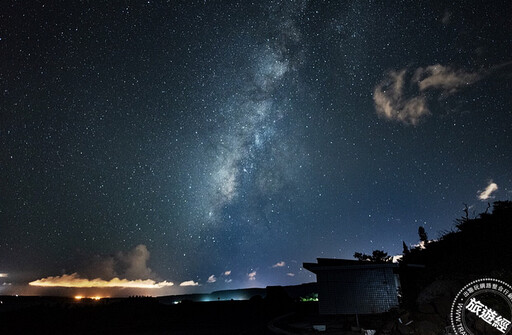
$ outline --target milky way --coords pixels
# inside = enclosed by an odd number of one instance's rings
[[[207,163],[202,182],[205,186],[200,188],[199,192],[206,216],[213,221],[218,221],[223,209],[232,204],[243,200],[247,188],[265,195],[279,190],[280,184],[284,182],[281,176],[283,168],[272,163],[279,159],[276,155],[285,150],[280,142],[289,113],[293,114],[295,108],[291,102],[293,98],[288,92],[294,88],[293,84],[297,79],[297,71],[301,61],[300,35],[294,21],[295,17],[300,17],[302,8],[299,7],[271,20],[266,24],[275,27],[276,31],[268,37],[266,42],[255,46],[251,53],[250,58],[245,60],[248,65],[248,74],[241,87],[235,88],[230,99],[212,112],[211,119],[226,119],[220,126],[220,130],[209,135],[211,139],[209,145],[213,146],[212,156]],[[271,162],[268,164],[262,164],[258,162]]]

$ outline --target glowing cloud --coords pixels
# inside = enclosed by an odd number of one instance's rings
[[[61,287],[84,288],[136,288],[155,289],[175,285],[171,282],[164,281],[159,282],[149,279],[143,280],[139,279],[135,280],[120,279],[116,277],[108,281],[98,278],[90,280],[91,279],[80,278],[77,273],[72,273],[74,274],[43,278],[30,282],[28,285],[42,287]]]
[[[373,97],[377,114],[387,119],[398,121],[407,124],[416,125],[423,116],[431,114],[426,104],[426,100],[424,96],[418,96],[410,98],[405,97],[404,92],[404,84],[406,69],[399,72],[392,71],[388,73],[388,78],[375,87]]]
[[[228,270],[223,273],[226,277],[227,276],[231,275],[231,270]]]
[[[272,265],[272,268],[284,267],[287,264],[283,261],[279,261],[281,262],[277,262],[276,264]]]
[[[217,277],[216,279],[215,275],[211,275],[211,277],[210,275],[207,281],[207,283],[215,283],[217,281]]]
[[[182,287],[193,286],[199,286],[199,283],[197,282],[192,281],[194,280],[188,280],[190,281],[185,281],[179,284],[181,285],[178,285]]]
[[[252,281],[256,280],[256,275],[257,273],[258,272],[254,271],[252,272],[247,275],[249,280]]]
[[[150,255],[149,251],[145,245],[141,244],[127,252],[118,252],[115,256],[103,257],[99,256],[92,260],[90,266],[81,271],[82,277],[77,272],[70,274],[65,274],[61,276],[48,277],[36,280],[29,283],[30,286],[47,287],[89,288],[130,288],[157,289],[174,285],[172,282],[164,281],[159,282],[150,278],[157,277],[147,265]]]
[[[485,76],[485,72],[481,71],[475,72],[468,72],[439,64],[435,64],[424,68],[420,67],[416,69],[412,75],[408,74],[408,70],[404,69],[388,72],[386,78],[375,87],[373,95],[374,102],[377,114],[387,119],[396,121],[408,124],[417,125],[422,118],[431,114],[427,104],[427,96],[426,91],[431,90],[436,90],[442,98],[453,94],[462,89],[471,85],[480,80]],[[415,91],[407,94],[411,89]]]
[[[460,70],[453,69],[439,64],[435,64],[424,68],[417,68],[411,82],[416,82],[420,91],[423,91],[430,88],[435,89],[441,89],[443,94],[452,94],[463,87],[471,85],[482,78],[481,73],[471,73]]]
[[[498,185],[491,180],[485,190],[481,191],[480,192],[478,196],[479,199],[482,200],[486,200],[490,198],[492,198],[492,193],[498,190]]]
[[[392,263],[398,263],[403,257],[403,255],[396,255],[392,256]],[[424,249],[424,246],[423,247]]]

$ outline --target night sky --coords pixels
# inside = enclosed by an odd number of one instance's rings
[[[402,240],[409,246],[418,243],[418,226],[423,226],[431,240],[453,227],[453,220],[463,214],[464,202],[470,206],[470,214],[484,212],[488,202],[512,198],[512,1],[417,2],[359,1],[202,1],[1,1],[0,12],[0,294],[31,294],[49,291],[28,282],[90,282],[98,277],[104,284],[116,277],[125,284],[148,279],[158,287],[143,292],[155,295],[256,286],[297,284],[316,280],[301,264],[319,257],[352,258],[354,253],[383,249],[391,255],[402,253]]]

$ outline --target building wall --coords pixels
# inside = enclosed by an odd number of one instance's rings
[[[398,306],[398,294],[399,284],[397,276],[393,272],[393,268],[384,268],[334,269],[324,270],[317,272],[317,279],[319,291],[319,310],[320,314],[362,314],[381,313]]]

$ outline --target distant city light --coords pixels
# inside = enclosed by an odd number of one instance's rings
[[[75,298],[73,299],[78,300],[87,299],[96,300],[100,300],[104,297],[99,296],[83,297],[85,296],[78,295],[73,297]]]

